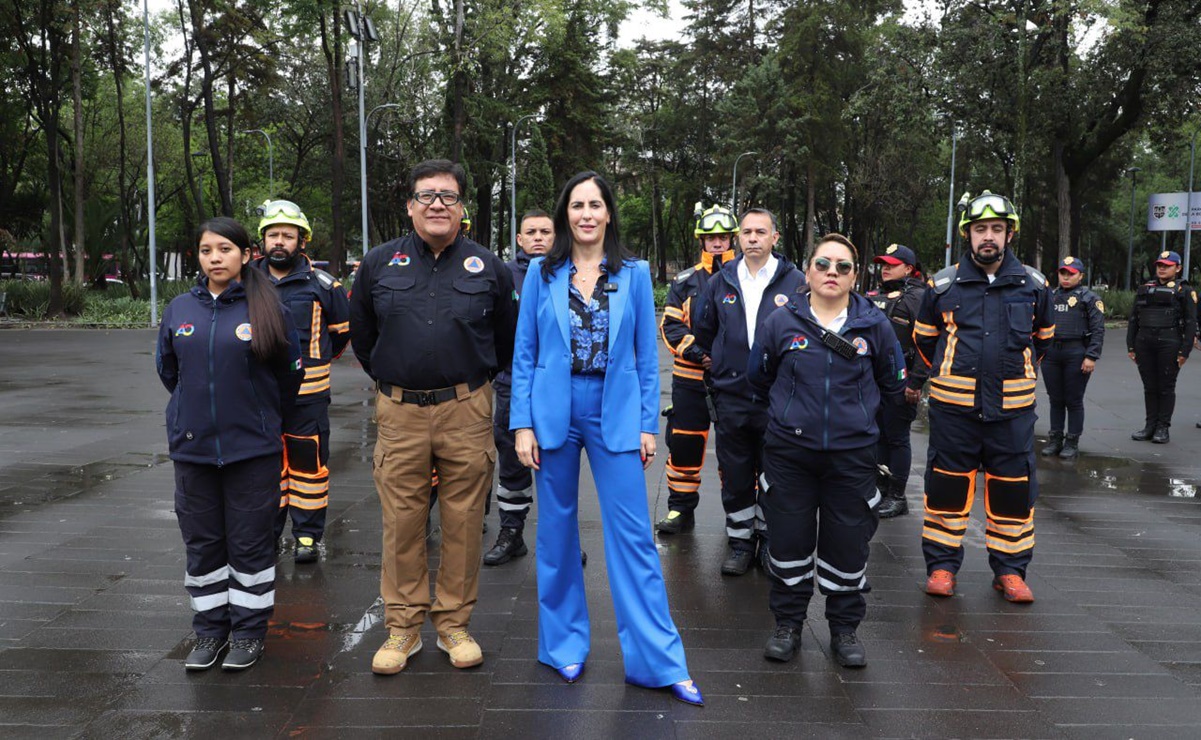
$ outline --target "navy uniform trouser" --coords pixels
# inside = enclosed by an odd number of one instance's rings
[[[175,462],[175,509],[186,550],[186,586],[194,612],[193,629],[198,637],[265,638],[274,605],[275,553],[272,524],[278,508],[281,455],[264,456],[222,466]]]
[[[768,529],[758,502],[758,479],[761,472],[760,457],[764,442],[768,417],[766,408],[752,403],[750,399],[723,392],[716,395],[714,399],[717,417],[715,425],[716,435],[716,450],[722,487],[722,501],[726,516],[726,527],[729,544],[732,549],[754,551],[759,539],[768,539]]]
[[[515,432],[510,430],[511,377],[507,372],[498,375],[494,381],[495,409],[493,420],[493,434],[498,456],[499,488],[497,499],[501,527],[522,530],[531,507],[533,478],[532,471],[521,464],[515,452]]]
[[[878,462],[886,464],[889,468],[891,476],[889,493],[903,497],[910,475],[910,470],[912,465],[911,426],[918,413],[918,404],[911,404],[901,399],[884,399],[881,403],[878,419],[880,435],[876,453]]]
[[[705,453],[711,423],[704,385],[697,381],[683,381],[673,378],[672,391],[672,409],[670,413],[665,437],[669,452],[666,468],[666,477],[669,491],[668,508],[674,511],[694,511],[699,503],[699,490]]]
[[[882,498],[876,488],[876,445],[845,451],[815,451],[786,443],[769,435],[763,453],[764,483],[761,499],[771,537],[768,561],[772,581],[769,604],[779,626],[802,627],[815,582],[826,597],[826,614],[831,633],[854,631],[865,616],[866,604],[863,594],[869,590],[866,574],[869,544],[878,526],[876,510]]]
[[[1083,432],[1084,416],[1084,394],[1091,374],[1083,373],[1080,368],[1085,358],[1086,346],[1083,339],[1054,341],[1044,358],[1040,370],[1049,397],[1050,407],[1049,423],[1051,432],[1065,432],[1065,414],[1067,418],[1067,434],[1079,435]]]
[[[1176,399],[1175,387],[1179,369],[1178,358],[1181,350],[1180,333],[1176,328],[1153,329],[1141,328],[1135,339],[1136,360],[1143,384],[1147,426],[1152,427],[1156,425],[1170,426]]]
[[[290,513],[294,537],[307,536],[319,542],[323,536],[327,514],[330,475],[328,468],[330,432],[329,403],[327,399],[319,402],[297,404],[289,417],[284,433],[285,452],[280,483],[279,509],[275,523],[275,540],[282,535]]]
[[[979,471],[983,468],[986,519],[985,540],[990,566],[996,575],[1016,574],[1024,578],[1033,554],[1034,540],[1034,502],[1038,496],[1034,450],[1034,424],[1037,417],[1032,409],[1014,418],[987,422],[973,415],[950,410],[937,401],[930,404],[930,433],[925,484],[925,519],[923,531],[923,548],[928,574],[939,569],[957,573],[963,561],[962,544],[975,496]]]

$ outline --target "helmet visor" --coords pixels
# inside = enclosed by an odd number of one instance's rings
[[[275,200],[273,201],[268,201],[258,207],[258,213],[265,218],[270,218],[283,215],[282,216],[293,219],[304,218],[303,212],[298,205],[290,201],[282,200]]]
[[[732,233],[737,231],[737,227],[731,214],[724,212],[711,212],[703,215],[699,218],[696,224],[696,231],[703,233]]]
[[[998,218],[1007,218],[1014,215],[1012,207],[1007,198],[999,195],[990,194],[975,198],[968,205],[968,219],[973,221],[985,218],[988,211]]]

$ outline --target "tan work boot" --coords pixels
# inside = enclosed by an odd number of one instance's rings
[[[482,649],[466,630],[460,630],[444,635],[440,633],[437,643],[437,647],[448,654],[451,664],[457,668],[468,668],[480,665],[483,661]]]
[[[423,646],[419,633],[413,632],[407,634],[391,635],[373,656],[372,667],[373,674],[390,675],[398,673],[406,667],[408,659],[420,651]]]

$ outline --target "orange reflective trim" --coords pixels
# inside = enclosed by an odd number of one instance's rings
[[[954,357],[957,348],[958,340],[957,334],[958,328],[955,320],[953,311],[942,312],[943,323],[946,327],[947,337],[947,342],[944,351],[944,358],[940,367],[939,376],[952,375]]]
[[[974,395],[968,394],[954,393],[932,385],[930,389],[930,398],[945,403],[969,407],[974,406]]]
[[[318,302],[313,303],[312,317],[310,329],[310,335],[309,356],[315,358],[321,358],[320,344],[322,320],[322,305]]]
[[[328,492],[329,488],[329,484],[328,480],[321,483],[307,483],[299,481],[293,478],[289,486],[289,492],[294,493],[323,494]]]
[[[1034,525],[1033,521],[1018,525],[1002,525],[991,519],[986,521],[986,533],[990,532],[999,535],[1003,535],[1008,541],[1016,541],[1020,539],[1024,536],[1033,533],[1034,529]]]
[[[1038,382],[1034,379],[1028,378],[1019,378],[1017,379],[1007,379],[1003,380],[1003,393],[1013,393],[1034,390]]]
[[[328,504],[328,496],[324,496],[314,499],[308,499],[297,496],[291,496],[289,499],[289,505],[296,508],[306,510],[317,510],[327,508]]]
[[[926,510],[924,516],[924,521],[928,524],[935,524],[948,529],[966,529],[970,520],[970,516],[966,515],[955,515],[942,513],[930,510]]]
[[[690,367],[687,365],[682,365],[678,359],[676,363],[673,367],[673,375],[686,379],[700,381],[704,381],[704,370],[700,368]]]
[[[913,334],[929,337],[937,337],[939,333],[937,327],[919,321],[915,321],[913,327]]]
[[[991,537],[986,534],[985,541],[986,547],[991,550],[1012,554],[1020,553],[1032,549],[1035,544],[1033,534],[1019,542],[1010,542],[997,538]]]
[[[281,509],[286,508],[288,504],[288,496],[286,493],[281,496],[279,505]]]
[[[1035,401],[1035,394],[1031,393],[1027,395],[1007,397],[1003,399],[1003,410],[1009,410],[1022,408],[1033,405]]]
[[[691,333],[683,337],[677,347],[677,353],[681,354],[689,347],[695,343],[695,337]]]
[[[953,375],[941,375],[930,379],[931,384],[941,385],[953,390],[958,390],[975,391],[976,387],[976,379],[968,377]]]
[[[963,535],[955,536],[941,531],[928,528],[924,528],[922,534],[922,538],[928,540],[953,548],[959,548],[962,543]]]
[[[695,480],[703,469],[703,466],[677,466],[669,460],[666,466],[666,476],[669,481],[676,480]]]
[[[1023,352],[1023,354],[1025,377],[1029,379],[1033,379],[1037,378],[1034,368],[1032,351],[1031,348],[1026,348]]]
[[[330,372],[330,367],[328,363],[327,364],[317,365],[305,368],[305,380],[309,381],[329,376]]]
[[[674,481],[668,480],[668,486],[670,490],[681,493],[695,493],[699,492],[699,484],[693,484],[680,481]]]
[[[330,324],[327,328],[328,333],[344,333],[350,331],[350,325],[348,321],[335,324]]]
[[[1055,334],[1056,325],[1053,324],[1047,327],[1040,328],[1036,333],[1037,338],[1043,340],[1048,340],[1053,338]]]
[[[329,390],[331,386],[328,376],[327,378],[309,383],[303,383],[298,393],[304,395],[318,393]]]
[[[685,320],[683,311],[679,308],[671,306],[666,306],[664,309],[664,319],[671,317],[670,318],[681,321]]]

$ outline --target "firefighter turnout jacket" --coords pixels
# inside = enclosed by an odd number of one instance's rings
[[[702,253],[700,263],[677,274],[670,285],[660,326],[662,338],[674,358],[673,371],[673,382],[680,382],[703,387],[704,371],[702,363],[706,353],[695,344],[693,329],[699,311],[704,289],[710,277],[724,264],[734,260],[735,254],[732,249],[720,254]]]

